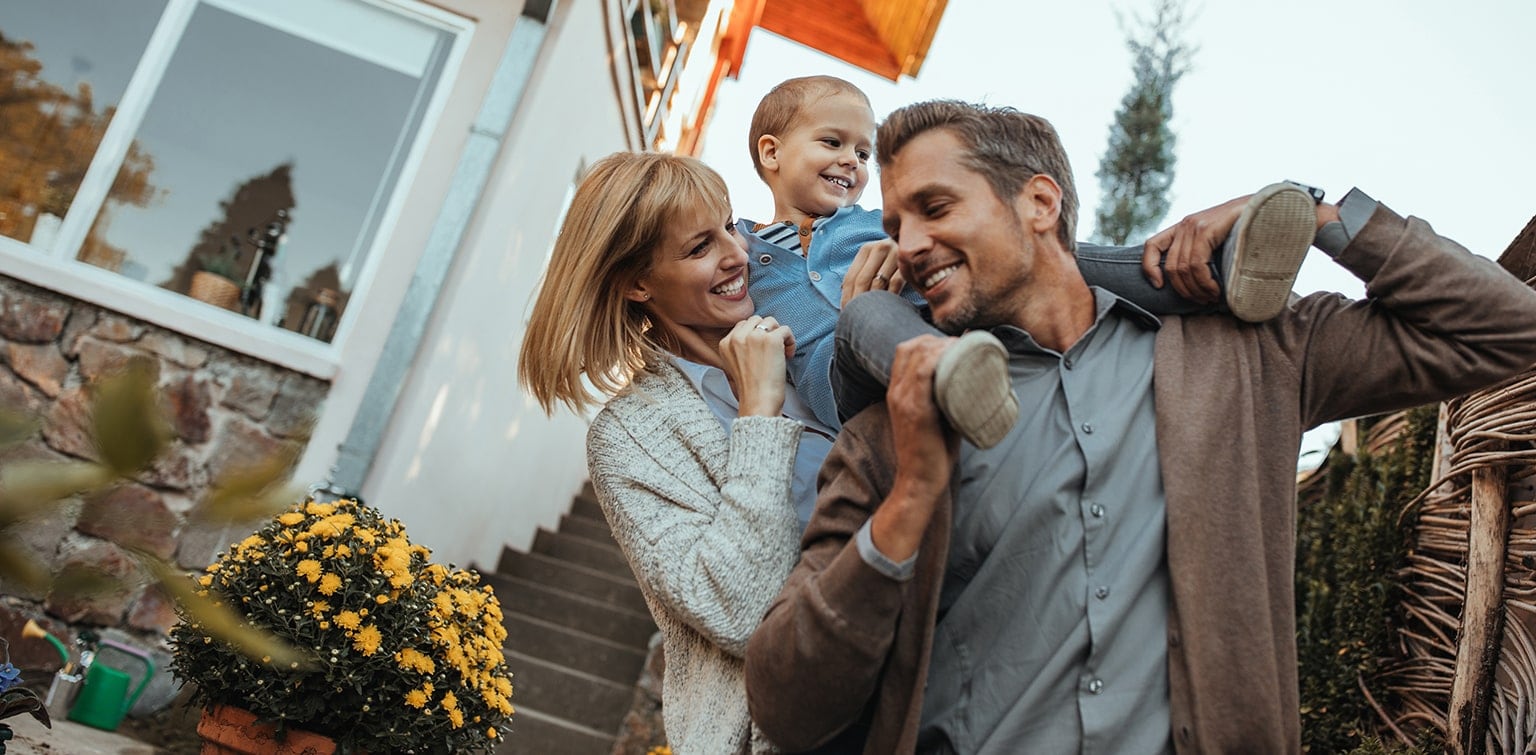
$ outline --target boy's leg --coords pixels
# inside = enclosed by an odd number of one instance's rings
[[[1155,315],[1178,315],[1199,314],[1222,311],[1219,304],[1203,304],[1183,298],[1167,283],[1160,289],[1153,286],[1142,271],[1143,246],[1101,246],[1079,243],[1076,253],[1076,260],[1085,281],[1115,293]],[[1223,281],[1220,269],[1213,260],[1211,264],[1212,274],[1218,282]]]
[[[1221,286],[1226,310],[1242,320],[1256,322],[1272,319],[1288,304],[1293,283],[1315,235],[1315,203],[1307,191],[1291,183],[1277,183],[1260,190],[1250,199],[1226,240],[1209,261],[1213,276]],[[1079,243],[1076,258],[1086,283],[1103,287],[1157,315],[1185,315],[1223,311],[1223,306],[1201,304],[1182,298],[1169,284],[1155,289],[1141,270],[1142,246],[1103,247]]]
[[[945,335],[925,320],[914,305],[897,295],[875,290],[853,298],[842,308],[835,334],[835,350],[829,378],[840,418],[845,421],[871,404],[884,400],[897,345],[922,334]],[[986,331],[971,331],[948,347],[936,368],[934,392],[937,404],[951,426],[973,445],[986,449],[1000,442],[1012,428],[1019,412],[1008,371],[1006,350],[996,338]]]
[[[1305,189],[1290,183],[1276,183],[1262,189],[1250,199],[1223,245],[1219,261],[1223,274],[1217,278],[1222,283],[1228,308],[1235,317],[1250,322],[1258,322],[1274,318],[1287,306],[1298,271],[1314,239],[1316,227],[1316,202]]]

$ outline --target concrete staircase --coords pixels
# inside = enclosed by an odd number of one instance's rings
[[[636,681],[644,664],[649,639],[656,630],[626,562],[614,541],[589,486],[575,499],[570,513],[562,517],[558,531],[539,530],[530,553],[504,549],[495,572],[480,570],[484,581],[492,586],[502,606],[508,636],[505,647],[507,663],[513,673],[515,713],[511,729],[498,753],[557,753],[561,755],[607,755],[612,750],[619,727],[634,698]]]

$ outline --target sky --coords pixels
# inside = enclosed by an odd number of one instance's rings
[[[1177,137],[1177,167],[1166,226],[1193,212],[1286,178],[1320,187],[1335,201],[1357,186],[1401,213],[1417,215],[1477,253],[1496,258],[1536,213],[1536,3],[1531,0],[1291,0],[1282,4],[1207,0],[1192,7],[1185,38],[1196,47],[1191,70],[1175,88],[1172,127]],[[701,157],[725,177],[738,215],[766,220],[773,210],[769,194],[752,169],[746,142],[751,113],[762,96],[783,78],[829,73],[852,81],[868,94],[878,119],[899,106],[935,97],[1013,106],[1053,121],[1072,161],[1083,210],[1079,225],[1086,240],[1099,199],[1096,171],[1118,103],[1131,84],[1131,58],[1116,16],[1149,15],[1154,0],[950,0],[919,76],[893,83],[761,30],[753,31],[739,79],[722,82]],[[1297,293],[1327,290],[1360,297],[1363,286],[1314,249],[1297,279]],[[860,204],[880,207],[877,176]],[[1310,435],[1304,452],[1332,440],[1329,430]]]

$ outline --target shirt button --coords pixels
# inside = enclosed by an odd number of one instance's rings
[[[1099,694],[1103,690],[1104,684],[1103,680],[1096,678],[1089,682],[1088,687],[1089,692],[1093,694]]]
[[[802,227],[798,232],[800,236],[806,236],[810,235],[810,229]]]
[[[809,274],[810,279],[814,282],[820,282],[822,275],[817,271],[812,270]]]
[[[1094,425],[1090,422],[1084,422],[1081,427],[1082,431],[1086,434],[1092,434],[1094,431]]]
[[[1072,358],[1068,357],[1063,360],[1064,367],[1069,370],[1073,368],[1074,362]]]
[[[1098,599],[1103,600],[1107,598],[1111,590],[1106,586],[1100,586],[1096,589],[1095,594]]]
[[[771,254],[763,253],[759,258],[759,262],[764,265],[771,264],[773,258]]]
[[[1105,508],[1099,504],[1093,504],[1090,508],[1091,515],[1095,518],[1102,518],[1105,513]]]

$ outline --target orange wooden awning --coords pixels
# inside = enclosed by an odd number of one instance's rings
[[[733,31],[759,27],[894,81],[903,75],[915,76],[922,66],[948,0],[738,0],[731,16]],[[731,48],[731,74],[738,72],[745,49],[744,38]]]

